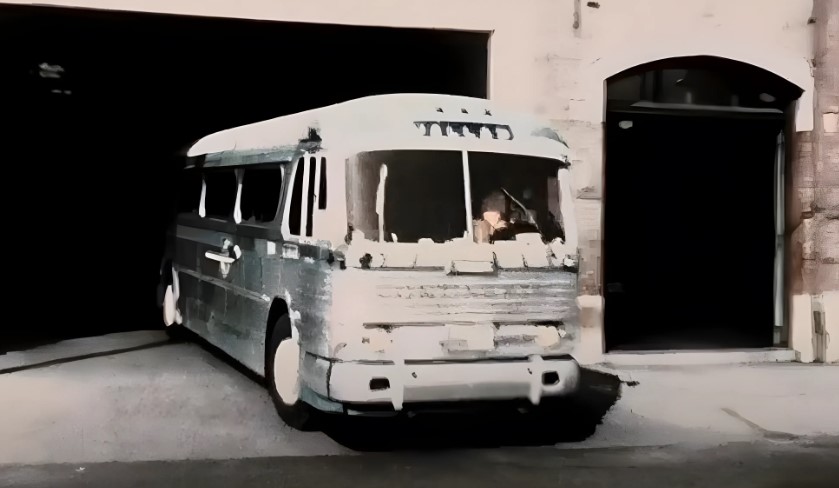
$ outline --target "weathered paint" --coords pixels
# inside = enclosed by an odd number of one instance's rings
[[[815,357],[815,349],[813,343],[814,335],[812,297],[807,294],[799,294],[792,297],[790,311],[791,330],[790,345],[796,352],[797,360],[807,363],[812,362]]]
[[[353,362],[336,363],[333,367],[331,396],[349,404],[367,403],[390,403],[395,410],[401,410],[405,403],[417,402],[524,399],[538,405],[545,396],[562,396],[575,391],[579,383],[579,368],[576,362],[565,360],[545,360],[536,355],[520,361],[425,363],[412,363],[400,360],[387,365]],[[372,390],[369,386],[369,378],[381,378],[389,380],[389,388]],[[557,380],[553,382],[546,381],[543,373],[556,373]]]
[[[208,166],[246,165],[261,162],[290,162],[304,151],[314,152],[323,147],[334,149],[340,145],[350,154],[382,148],[393,149],[450,149],[538,155],[548,153],[554,157],[567,153],[567,143],[550,126],[547,120],[504,108],[488,100],[469,97],[415,93],[370,96],[229,129],[205,136],[190,148],[187,155],[192,158],[203,158],[202,164]],[[491,132],[497,126],[509,127],[519,135],[514,138],[483,137],[481,131],[447,130],[443,132],[417,130],[417,120],[430,116],[438,118],[435,127],[456,122],[457,126],[485,127]]]
[[[265,336],[271,295],[285,298],[303,353],[300,371],[303,384],[321,396],[330,397],[327,381],[329,367],[323,360],[343,363],[373,361],[395,364],[407,360],[433,360],[516,359],[532,356],[559,356],[573,352],[578,339],[575,273],[559,269],[507,271],[491,277],[446,275],[442,269],[420,270],[363,270],[315,259],[288,259],[258,251],[268,248],[255,240],[242,243],[243,255],[222,278],[218,263],[202,257],[201,251],[224,236],[211,232],[200,240],[197,232],[181,227],[185,236],[178,244],[182,252],[176,266],[181,273],[186,325],[259,374],[264,372]]]
[[[489,96],[494,102],[551,118],[553,127],[561,129],[577,149],[572,172],[580,196],[578,223],[581,243],[580,288],[585,295],[600,295],[601,220],[604,96],[606,79],[624,69],[663,58],[704,55],[733,59],[767,69],[804,89],[794,109],[795,131],[809,131],[824,123],[822,111],[814,117],[813,108],[816,97],[813,76],[814,64],[826,68],[825,49],[814,49],[813,30],[823,29],[823,40],[834,23],[821,13],[813,15],[814,0],[775,0],[711,1],[635,0],[631,2],[598,2],[601,8],[584,8],[581,1],[531,0],[525,8],[505,0],[427,0],[423,2],[375,2],[372,9],[370,0],[296,0],[217,2],[193,0],[51,0],[50,5],[271,21],[476,31],[491,33],[489,56]],[[815,195],[811,168],[805,183],[797,185],[793,191],[797,205],[807,210]],[[815,270],[824,268],[826,262],[817,267],[798,266],[792,274],[806,274],[808,282],[836,275]],[[585,347],[602,353],[602,321],[595,325],[599,332],[587,330],[592,342]],[[832,4],[821,0],[814,4],[826,12]],[[5,0],[9,3],[32,4],[31,0]],[[802,168],[809,152],[798,154]]]
[[[824,317],[825,330],[827,338],[825,361],[829,363],[835,363],[839,362],[839,291],[824,292],[822,302]]]
[[[576,300],[576,277],[574,273],[560,270],[546,271],[533,270],[500,272],[495,276],[446,276],[442,270],[364,270],[348,268],[332,274],[329,284],[334,298],[330,319],[329,356],[343,361],[442,360],[460,359],[519,358],[535,354],[548,355],[572,354],[579,339]],[[472,337],[478,344],[460,349],[446,345],[457,338],[459,334]],[[489,326],[485,330],[473,329],[465,331],[457,326]],[[492,347],[486,348],[483,341],[492,342]]]
[[[577,313],[577,240],[573,212],[567,144],[536,118],[500,111],[491,114],[486,100],[430,95],[392,95],[373,97],[217,133],[201,140],[189,151],[197,168],[230,166],[236,169],[238,187],[231,222],[182,213],[172,235],[175,269],[181,276],[185,325],[258,374],[264,374],[269,312],[274,300],[283,300],[291,323],[292,336],[274,362],[276,387],[282,396],[332,408],[335,401],[374,401],[383,394],[396,410],[412,399],[454,400],[451,374],[460,374],[461,386],[479,385],[472,392],[485,391],[488,399],[519,395],[537,403],[543,395],[565,394],[576,385],[577,365],[570,356],[579,340]],[[516,241],[480,244],[467,237],[440,244],[420,239],[418,243],[372,242],[356,232],[346,237],[348,219],[344,160],[372,147],[430,149],[461,147],[466,170],[469,149],[549,158],[557,164],[556,202],[564,222],[572,222],[566,239],[544,243],[541,234],[519,234]],[[311,218],[303,204],[299,237],[290,231],[291,184],[284,185],[278,219],[260,227],[241,222],[242,170],[251,164],[278,164],[275,148],[292,146],[295,134],[306,133],[329,147],[297,147],[290,164],[282,164],[285,181],[291,183],[302,170],[302,202],[308,202],[309,176],[321,177],[320,157],[339,163],[327,165],[325,177],[332,196],[328,208],[319,207],[316,193]],[[470,109],[478,117],[498,117],[520,135],[515,141],[484,140],[453,134],[431,138],[412,129],[413,119],[442,106],[462,118]],[[370,378],[341,376],[355,367],[374,367],[388,377],[387,393],[376,393]],[[383,236],[383,191],[387,169],[381,166],[377,202],[378,226]],[[421,381],[407,376],[415,361],[443,362],[425,370]],[[540,374],[549,363],[551,375],[562,369],[561,381],[545,383]],[[366,124],[355,121],[360,106],[367,115],[381,113]],[[299,355],[298,368],[288,368],[289,350]],[[401,120],[408,127],[394,128]],[[361,384],[367,394],[355,390]],[[204,184],[201,200],[207,198]]]

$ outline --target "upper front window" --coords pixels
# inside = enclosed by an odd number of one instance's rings
[[[492,242],[516,239],[518,235],[527,233],[539,236],[547,243],[563,236],[558,172],[563,165],[557,160],[517,155],[475,152],[468,152],[468,165],[464,164],[463,153],[456,151],[423,151],[395,150],[362,153],[348,162],[348,219],[351,230],[362,232],[367,239],[386,242],[417,242],[427,240],[439,243],[471,235],[475,242]],[[467,203],[466,189],[471,197]]]
[[[474,234],[476,242],[490,242],[515,239],[516,235],[524,233],[540,233],[545,243],[564,236],[561,225],[560,198],[558,179],[559,161],[549,159],[518,155],[469,152],[469,160]]]
[[[367,239],[391,242],[417,242],[421,239],[429,239],[435,242],[442,242],[463,236],[467,229],[464,190],[464,180],[461,153],[456,151],[378,151],[363,153],[349,162],[347,188],[349,221],[353,231],[362,231]]]

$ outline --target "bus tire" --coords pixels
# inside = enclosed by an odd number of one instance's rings
[[[269,338],[266,357],[266,381],[269,392],[280,418],[289,426],[298,430],[309,431],[316,429],[316,411],[299,398],[300,386],[299,372],[300,350],[298,341],[292,334],[290,317],[285,313],[277,320]]]
[[[167,263],[162,270],[159,295],[161,312],[161,322],[168,336],[173,339],[184,339],[183,331],[182,319],[178,305],[179,285],[177,276],[171,265]]]

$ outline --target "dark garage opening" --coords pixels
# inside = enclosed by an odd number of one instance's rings
[[[194,140],[213,131],[369,95],[402,92],[422,92],[487,97],[488,33],[250,21],[43,7],[1,6],[0,11],[0,41],[6,46],[1,63],[7,122],[16,129],[14,157],[8,155],[7,182],[26,196],[5,199],[16,215],[8,264],[17,290],[14,309],[28,311],[23,319],[3,320],[0,350],[19,348],[56,339],[160,326],[156,289],[165,229],[171,218],[179,157]]]
[[[786,131],[789,109],[801,91],[781,78],[755,67],[717,58],[700,57],[671,59],[635,68],[609,79],[606,130],[604,234],[605,332],[607,350],[633,350],[757,348],[772,346],[776,319],[774,294],[776,153],[779,134]]]

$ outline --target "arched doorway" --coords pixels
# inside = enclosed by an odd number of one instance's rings
[[[611,350],[710,349],[769,347],[776,343],[783,320],[783,212],[784,134],[788,128],[794,101],[801,95],[801,89],[772,73],[750,65],[720,58],[705,56],[667,59],[636,67],[613,76],[607,82],[606,143],[604,198],[604,310],[606,349]]]

